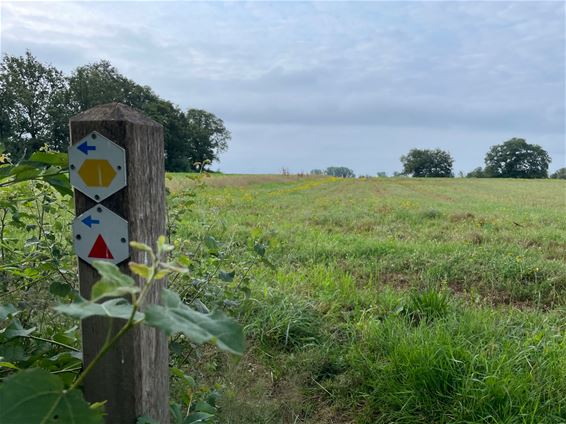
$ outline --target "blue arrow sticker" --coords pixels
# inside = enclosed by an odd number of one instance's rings
[[[92,225],[95,224],[100,224],[100,221],[95,219],[94,220],[90,214],[89,216],[88,216],[81,221],[90,228],[92,228]]]
[[[90,147],[87,143],[87,141],[85,141],[85,142],[78,146],[77,148],[86,155],[88,155],[88,152],[92,150],[92,151],[96,150],[96,146],[91,145]]]

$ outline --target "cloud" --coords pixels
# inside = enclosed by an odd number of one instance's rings
[[[252,156],[261,157],[260,145],[268,151],[286,143],[290,136],[301,141],[302,148],[312,159],[321,148],[334,165],[347,156],[337,147],[347,134],[364,141],[369,152],[376,135],[384,134],[406,148],[425,133],[432,148],[437,140],[449,147],[464,169],[479,165],[485,149],[472,156],[469,149],[483,149],[513,136],[526,136],[542,144],[561,161],[564,153],[565,77],[565,33],[564,4],[557,2],[463,2],[311,2],[225,2],[166,2],[2,3],[2,51],[20,55],[27,47],[40,58],[68,71],[87,62],[108,59],[130,78],[154,88],[160,95],[186,107],[206,108],[223,118],[234,135],[231,150],[222,159],[234,170],[252,170],[250,163],[235,154],[242,146],[253,145]],[[261,166],[277,170],[276,160],[263,156]],[[471,141],[482,138],[487,141],[480,144]]]

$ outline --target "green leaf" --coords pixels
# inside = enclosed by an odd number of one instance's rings
[[[49,286],[49,292],[54,295],[60,297],[65,297],[71,294],[73,290],[73,289],[68,283],[64,283],[56,281]]]
[[[82,319],[92,316],[102,316],[116,318],[128,319],[131,315],[133,306],[123,298],[115,298],[102,303],[98,303],[87,301],[56,306],[54,309],[59,312],[75,318]],[[136,321],[143,320],[144,314],[140,312],[136,312],[135,319]]]
[[[66,153],[54,152],[45,152],[37,151],[32,154],[30,158],[31,161],[38,162],[45,164],[51,165],[58,166],[62,168],[66,168],[68,163],[68,156]]]
[[[22,325],[18,319],[14,319],[6,328],[4,334],[8,340],[15,337],[27,337],[36,330],[36,326],[29,329],[25,329]]]
[[[46,423],[103,424],[102,414],[98,411],[91,409],[79,390],[66,391],[60,379],[44,370],[36,368],[19,372],[5,380],[0,387],[0,422],[14,424]]]
[[[94,268],[100,273],[101,279],[109,281],[114,283],[120,286],[126,286],[135,285],[133,278],[121,272],[118,266],[106,261],[94,261],[93,264]]]
[[[269,260],[264,257],[261,257],[261,262],[270,268],[270,269],[275,270],[276,270],[275,264],[274,266]]]
[[[140,416],[136,421],[136,424],[161,424],[152,418],[145,415],[144,416]]]
[[[62,174],[57,175],[49,176],[44,177],[43,179],[59,192],[62,196],[68,195],[72,195],[73,191],[69,181],[68,177]]]
[[[254,245],[254,250],[260,257],[264,257],[266,249],[265,245],[261,243],[257,243],[257,241]]]
[[[99,261],[95,261],[93,265],[98,271],[101,276],[101,279],[93,285],[91,292],[91,301],[94,302],[105,297],[118,297],[139,292],[140,288],[136,285],[134,280],[129,276],[121,273],[119,268],[115,265],[108,262]]]
[[[205,245],[208,249],[209,253],[214,254],[218,253],[220,246],[219,242],[213,237],[209,235],[207,235],[204,239],[204,243]]]
[[[136,293],[140,292],[140,288],[136,286],[119,286],[112,282],[104,280],[101,280],[93,285],[91,293],[91,301],[94,302],[106,297],[119,297]]]
[[[210,341],[217,344],[220,349],[240,355],[244,353],[244,338],[242,327],[234,320],[226,316],[221,311],[216,311],[211,314],[203,314],[192,309],[183,303],[178,294],[167,289],[162,289],[162,299],[163,305],[149,305],[146,310],[145,319],[146,324],[162,329],[169,335],[177,333],[182,333],[192,341],[199,344]]]
[[[130,241],[130,243],[129,243],[131,247],[137,250],[145,251],[152,254],[153,256],[153,252],[151,248],[151,247],[143,243],[134,241]]]
[[[196,389],[197,385],[194,379],[190,376],[186,374],[181,370],[180,369],[175,367],[170,367],[170,371],[172,375],[181,379],[193,389]]]
[[[154,272],[153,268],[150,267],[144,264],[137,263],[133,262],[129,262],[128,266],[133,273],[147,280],[151,279],[151,276],[152,278]]]
[[[235,272],[233,271],[229,272],[221,271],[219,273],[219,277],[222,281],[226,282],[230,282],[233,281],[235,274]]]
[[[24,165],[18,165],[11,170],[11,174],[15,177],[14,181],[21,181],[35,178],[41,174],[41,170],[35,166],[26,164]]]
[[[0,367],[2,367],[14,369],[18,370],[19,368],[15,365],[9,362],[0,362]]]
[[[214,417],[214,415],[203,412],[195,412],[187,416],[183,422],[183,424],[187,424],[206,423],[211,421],[208,421]]]
[[[199,412],[203,412],[207,413],[212,414],[216,413],[216,408],[208,403],[209,402],[202,401],[198,402],[194,405],[194,410]]]
[[[23,347],[19,341],[18,342],[14,342],[0,343],[0,356],[4,361],[11,362],[16,362],[27,361],[29,358],[23,348]]]
[[[170,406],[170,412],[171,420],[172,424],[183,424],[184,416],[183,411],[182,413],[181,406],[177,403],[171,403]]]
[[[0,320],[4,320],[10,318],[15,315],[19,312],[12,304],[7,304],[3,305],[0,305]]]
[[[174,250],[174,246],[166,243],[166,237],[162,235],[162,236],[159,237],[157,243],[159,253],[160,252],[169,252],[173,250]]]
[[[179,266],[175,264],[163,262],[160,264],[162,268],[168,270],[172,272],[183,273],[188,273],[189,269],[182,267]]]
[[[173,272],[173,271],[166,269],[162,269],[156,273],[155,276],[155,280],[160,280],[167,276],[168,275]]]

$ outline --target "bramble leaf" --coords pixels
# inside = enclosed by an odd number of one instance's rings
[[[61,313],[68,315],[75,318],[82,319],[92,316],[102,316],[116,318],[128,319],[131,315],[133,306],[123,298],[115,298],[101,303],[97,303],[89,301],[85,301],[62,305],[58,305],[54,309]],[[135,319],[137,321],[144,319],[144,314],[140,312],[136,312]]]
[[[36,368],[16,373],[4,381],[0,388],[0,422],[14,424],[44,423],[97,424],[103,423],[102,414],[98,411],[90,408],[79,390],[65,391],[62,380],[42,369]]]
[[[101,279],[93,285],[91,292],[91,300],[93,302],[105,297],[118,297],[139,292],[140,288],[135,283],[133,279],[129,276],[121,273],[119,268],[115,265],[107,262],[99,261],[95,261],[93,264],[101,276]]]
[[[94,268],[100,273],[101,279],[109,281],[114,283],[120,286],[127,286],[135,284],[133,278],[121,272],[118,266],[106,261],[94,261],[93,264]]]
[[[205,314],[195,311],[182,302],[178,294],[166,289],[162,289],[162,305],[149,305],[145,312],[145,324],[162,329],[166,334],[171,335],[177,333],[182,333],[195,343],[213,342],[221,349],[239,355],[244,353],[244,338],[242,327],[234,320],[226,316],[220,311],[216,311],[211,314]]]

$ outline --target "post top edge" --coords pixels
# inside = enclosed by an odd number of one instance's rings
[[[153,126],[162,126],[157,122],[140,111],[134,108],[118,102],[112,102],[95,106],[70,118],[70,122],[95,121],[124,121],[142,125]]]

